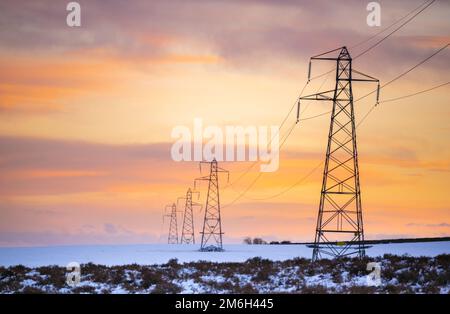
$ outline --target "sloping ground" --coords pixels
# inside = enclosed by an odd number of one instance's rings
[[[104,265],[124,265],[134,263],[144,265],[165,263],[175,257],[181,262],[191,262],[205,260],[216,262],[243,262],[250,258],[257,257],[280,261],[301,257],[306,258],[311,258],[312,250],[304,245],[253,245],[233,244],[224,246],[225,252],[198,252],[199,245],[181,245],[150,244],[146,245],[99,245],[40,247],[8,248],[0,248],[0,266],[11,266],[20,264],[31,267],[51,265],[65,266],[70,262],[103,264]],[[374,245],[365,252],[370,257],[382,256],[384,254],[395,254],[400,255],[407,254],[413,256],[436,256],[440,254],[450,254],[450,241],[440,242],[402,243],[378,244]]]
[[[178,293],[443,293],[448,294],[450,290],[450,254],[433,257],[420,257],[385,255],[377,258],[330,260],[322,260],[312,264],[309,259],[299,258],[282,261],[276,261],[254,258],[241,263],[192,262],[180,264],[174,259],[165,264],[146,266],[136,264],[110,267],[92,264],[81,265],[81,282],[77,287],[71,288],[66,283],[66,269],[58,266],[48,266],[29,268],[24,266],[0,267],[0,293],[7,293]],[[368,262],[378,262],[381,267],[380,277],[381,281],[380,286],[369,286],[367,280],[367,266]]]

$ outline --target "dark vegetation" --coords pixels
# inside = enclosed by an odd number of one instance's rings
[[[431,238],[407,238],[393,239],[365,240],[364,243],[365,244],[369,245],[374,244],[379,244],[400,243],[404,243],[431,242],[435,242],[450,241],[450,237],[433,237]],[[272,241],[268,244],[282,244],[307,245],[314,244],[311,242],[302,242],[280,241]],[[332,242],[330,243],[335,243],[336,245],[336,242]],[[244,239],[244,243],[246,243],[245,241]]]
[[[450,293],[450,254],[445,254],[434,257],[418,257],[387,255],[378,258],[327,260],[323,260],[313,263],[308,259],[300,258],[283,261],[275,261],[259,258],[253,258],[241,263],[216,263],[207,261],[179,263],[175,258],[162,265],[139,265],[135,264],[109,267],[90,263],[81,265],[81,284],[72,288],[66,284],[66,269],[58,266],[48,266],[33,268],[18,265],[6,268],[0,266],[0,293],[182,293],[352,293]],[[381,286],[371,286],[366,284],[367,266],[368,262],[378,262],[381,266]]]

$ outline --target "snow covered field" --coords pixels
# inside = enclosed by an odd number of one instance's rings
[[[145,265],[166,263],[169,259],[177,258],[179,262],[191,262],[203,260],[215,262],[242,262],[253,257],[259,257],[277,261],[282,261],[298,257],[310,258],[312,250],[304,245],[251,245],[237,244],[224,246],[225,252],[198,252],[199,245],[173,245],[149,244],[147,245],[112,245],[33,247],[9,248],[0,248],[0,266],[6,267],[20,264],[30,267],[50,265],[66,266],[70,262],[86,263],[90,262],[109,266],[113,265],[138,264]],[[450,241],[440,242],[400,243],[374,245],[365,252],[371,257],[381,256],[387,254],[418,256],[428,256],[432,257],[442,254],[450,254]]]

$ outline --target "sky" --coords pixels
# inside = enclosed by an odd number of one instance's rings
[[[90,244],[165,243],[169,221],[163,219],[164,208],[185,194],[195,178],[200,176],[198,162],[174,162],[170,154],[172,129],[177,126],[193,127],[194,118],[201,118],[206,125],[270,126],[280,124],[299,94],[307,79],[309,56],[346,45],[354,56],[377,40],[352,48],[417,7],[422,1],[381,1],[381,26],[369,27],[366,22],[368,0],[329,1],[221,0],[81,1],[81,27],[69,27],[66,23],[68,1],[0,1],[0,6],[0,246],[30,246]],[[450,236],[450,196],[446,187],[450,177],[449,117],[450,87],[446,86],[417,96],[379,105],[357,130],[364,224],[366,239]],[[324,160],[330,115],[323,115],[298,124],[282,148],[279,171],[264,174],[242,199],[226,207],[257,177],[259,167],[255,167],[236,184],[220,192],[225,243],[240,243],[245,236],[262,237],[269,240],[311,241],[314,235],[323,171],[317,164]],[[450,42],[449,1],[438,1],[396,33],[353,62],[354,68],[387,82]],[[380,100],[406,95],[450,81],[449,48],[381,91]],[[310,117],[331,110],[329,102],[306,102],[301,117]],[[220,166],[229,170],[231,182],[240,176],[250,164],[242,162],[224,162]],[[304,93],[314,93],[335,83],[333,75],[309,82]],[[374,104],[374,98],[368,97],[354,105],[357,123]],[[353,89],[356,97],[372,90],[374,86],[355,82]],[[194,211],[196,236],[201,228],[203,211]],[[290,186],[315,169],[309,177],[279,197],[272,197]],[[330,65],[313,64],[313,76],[329,69]],[[199,184],[200,202],[204,202],[208,186]],[[295,119],[294,112],[279,133],[284,134]],[[220,177],[220,187],[227,186],[227,177]]]

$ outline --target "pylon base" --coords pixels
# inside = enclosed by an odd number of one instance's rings
[[[205,252],[220,252],[224,251],[224,249],[219,247],[213,246],[206,246],[208,247],[201,248],[200,251]]]

